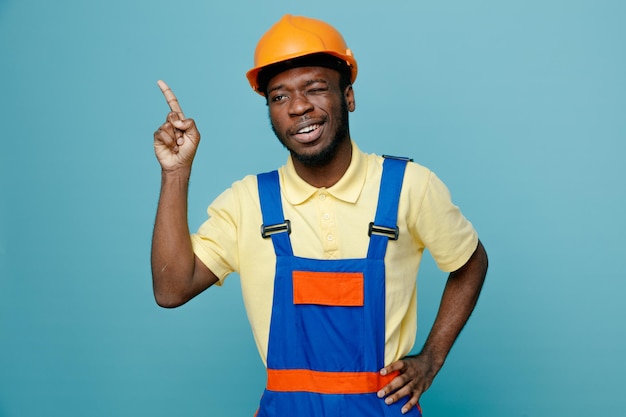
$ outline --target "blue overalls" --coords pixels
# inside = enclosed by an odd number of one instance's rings
[[[289,236],[291,229],[289,221],[283,218],[278,171],[258,175],[258,184],[263,220],[262,237],[271,237],[277,258],[272,312],[267,357],[267,384],[257,412],[257,417],[362,417],[401,416],[401,408],[405,400],[389,406],[375,394],[396,375],[381,377],[379,371],[384,365],[385,319],[385,271],[384,258],[388,241],[398,237],[396,225],[399,197],[407,160],[387,158],[384,162],[378,204],[375,219],[370,225],[370,240],[367,257],[362,259],[322,260],[294,256]],[[406,415],[421,417],[420,409],[415,407]]]

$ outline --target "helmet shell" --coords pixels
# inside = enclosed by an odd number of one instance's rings
[[[344,61],[350,69],[352,84],[355,80],[357,75],[357,63],[352,53],[341,34],[333,27],[327,23],[317,19],[286,14],[262,36],[257,45],[254,56],[254,67],[247,72],[246,76],[252,88],[258,93],[264,95],[260,90],[257,78],[260,71],[267,66],[313,54],[325,53],[336,57]]]

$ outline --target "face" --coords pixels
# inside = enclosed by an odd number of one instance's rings
[[[338,71],[322,67],[303,67],[286,70],[273,77],[268,84],[267,95],[270,118],[273,130],[280,141],[291,153],[295,161],[307,166],[323,166],[331,162],[340,146],[349,143],[348,112],[354,111],[355,105],[352,87],[348,85],[343,92],[339,84],[340,75]]]

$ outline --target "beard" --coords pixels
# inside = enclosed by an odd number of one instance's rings
[[[298,153],[288,147],[285,140],[276,129],[270,118],[272,130],[278,139],[290,153],[292,157],[304,165],[310,167],[320,167],[325,165],[332,161],[336,154],[336,152],[340,145],[349,138],[349,125],[348,116],[349,112],[345,98],[341,105],[339,123],[333,137],[333,139],[327,146],[316,153],[310,154],[304,154]]]

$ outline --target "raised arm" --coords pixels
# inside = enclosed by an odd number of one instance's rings
[[[397,371],[401,373],[379,392],[379,397],[386,397],[385,401],[389,404],[394,403],[407,395],[409,399],[402,409],[403,414],[407,412],[418,403],[420,397],[431,385],[436,375],[442,367],[449,352],[461,331],[468,320],[476,304],[483,285],[488,265],[487,254],[480,240],[477,247],[473,254],[463,267],[449,275],[442,297],[438,313],[432,328],[421,352],[417,355],[405,358],[389,365],[381,370],[382,375]]]
[[[192,164],[200,139],[200,134],[196,127],[194,120],[185,118],[178,101],[170,88],[162,80],[158,84],[166,99],[170,109],[165,122],[154,132],[154,148],[157,159],[161,166],[161,188],[153,234],[151,260],[154,296],[157,303],[163,307],[176,307],[182,305],[217,281],[217,277],[193,254],[188,225],[187,209],[188,187]]]

